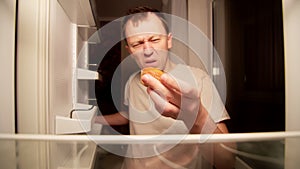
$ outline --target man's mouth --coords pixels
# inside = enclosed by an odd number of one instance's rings
[[[150,61],[146,61],[145,64],[146,67],[151,67],[149,66],[154,67],[158,65],[156,65],[157,61],[156,60],[152,60]]]
[[[156,62],[156,60],[150,60],[145,62],[146,64],[150,64]]]

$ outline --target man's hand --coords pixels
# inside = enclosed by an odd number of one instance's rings
[[[190,132],[190,134],[197,134],[228,133],[227,127],[224,122],[215,123],[210,117],[208,112],[201,102],[200,95],[201,89],[198,89],[189,84],[177,79],[176,79],[168,74],[164,73],[161,77],[160,81],[156,79],[149,75],[142,76],[142,81],[148,86],[147,90],[151,98],[155,104],[157,110],[164,116],[171,117],[175,119],[183,120]],[[218,144],[201,144],[200,148],[202,153],[203,157],[212,163],[217,168],[230,168],[234,167],[235,157],[231,152],[225,150]],[[226,143],[226,145],[234,148],[236,144],[232,143]]]
[[[183,120],[187,124],[191,125],[190,128],[193,125],[201,108],[200,103],[200,91],[196,88],[189,84],[183,81],[176,79],[170,75],[165,72],[161,77],[161,82],[148,74],[142,76],[142,82],[148,86],[147,91],[155,104],[156,109],[164,116],[171,117],[175,119]]]

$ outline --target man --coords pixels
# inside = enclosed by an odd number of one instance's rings
[[[121,112],[111,115],[97,117],[96,122],[104,124],[115,125],[130,124],[130,134],[138,135],[185,134],[194,134],[229,133],[223,120],[230,119],[217,93],[215,88],[208,75],[203,71],[199,69],[180,64],[176,64],[170,60],[170,56],[169,51],[172,47],[172,35],[169,31],[166,21],[163,17],[157,10],[146,7],[138,7],[129,11],[129,15],[125,17],[123,25],[123,33],[126,38],[126,48],[141,69],[148,67],[152,67],[157,68],[166,72],[161,77],[160,81],[148,74],[142,76],[138,73],[133,74],[127,82],[125,90],[125,103],[128,107],[128,112]],[[199,167],[197,157],[199,152],[206,160],[211,162],[216,168],[230,168],[233,164],[233,156],[218,145],[214,145],[209,147],[194,144],[190,145],[179,145],[149,145],[151,146],[137,145],[129,146],[128,150],[128,154],[124,164],[124,168],[194,168]],[[212,113],[212,107],[216,107]],[[216,110],[219,115],[215,115]]]

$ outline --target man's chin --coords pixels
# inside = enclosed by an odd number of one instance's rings
[[[145,64],[143,68],[151,67],[160,69],[160,66],[155,63],[147,63],[149,64]]]

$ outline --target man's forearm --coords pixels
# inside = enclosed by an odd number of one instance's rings
[[[190,133],[193,134],[204,134],[221,133],[228,133],[228,131],[226,125],[223,123],[215,123],[211,117],[209,115],[205,107],[201,106],[197,115],[194,123],[190,130]]]
[[[105,125],[121,125],[128,124],[128,119],[119,112],[114,114],[108,115],[106,115],[96,116],[95,122],[98,123]]]
[[[230,169],[234,167],[235,159],[235,155],[222,147],[222,145],[234,148],[236,147],[235,143],[213,143],[213,144],[203,142],[205,143],[200,144],[199,146],[202,156],[218,169],[225,169],[230,168]],[[203,106],[199,111],[196,120],[193,126],[190,131],[191,134],[217,134],[228,133],[228,130],[226,124],[222,122],[218,123],[215,123],[211,117],[209,115],[207,111]]]

